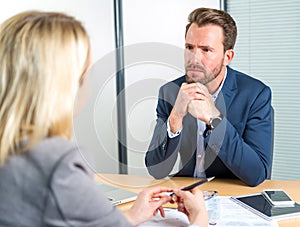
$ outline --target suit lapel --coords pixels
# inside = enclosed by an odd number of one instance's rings
[[[228,109],[230,109],[231,104],[236,94],[237,86],[236,80],[236,76],[233,70],[229,67],[227,67],[227,76],[223,86],[220,92],[216,101],[216,106],[220,111],[222,114],[226,116],[226,113]]]

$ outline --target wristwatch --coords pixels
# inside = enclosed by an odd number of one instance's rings
[[[212,130],[217,127],[222,120],[223,120],[224,116],[221,114],[211,119],[209,123],[210,123],[210,129]]]

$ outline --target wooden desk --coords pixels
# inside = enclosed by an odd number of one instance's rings
[[[212,181],[198,187],[203,191],[208,190],[214,190],[218,191],[218,195],[223,196],[234,196],[248,194],[258,193],[265,189],[282,189],[286,191],[296,202],[300,203],[300,181],[284,180],[267,180],[258,186],[256,187],[251,187],[247,186],[238,180],[226,179],[215,179]],[[96,180],[104,181],[105,182],[116,186],[121,187],[134,192],[139,192],[145,187],[159,186],[164,186],[171,187],[175,188],[188,185],[195,182],[199,180],[199,179],[183,177],[175,177],[170,179],[154,180],[152,177],[148,176],[118,175],[120,174],[100,174],[96,176]],[[292,227],[300,226],[300,218],[296,218],[294,219],[282,220],[278,222],[280,227]],[[128,203],[119,206],[120,210],[125,210],[129,208],[133,203]]]

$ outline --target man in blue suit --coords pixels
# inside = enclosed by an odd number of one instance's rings
[[[236,40],[237,32],[236,24],[230,15],[220,10],[204,8],[199,8],[189,14],[189,23],[186,28],[185,59],[185,65],[186,75],[164,85],[160,88],[157,109],[157,121],[151,142],[145,158],[145,162],[150,174],[156,178],[162,178],[173,175],[178,176],[238,178],[250,186],[256,186],[266,179],[270,170],[271,134],[271,89],[260,81],[233,69],[228,66],[235,55],[233,49]]]

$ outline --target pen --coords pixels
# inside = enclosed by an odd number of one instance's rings
[[[210,181],[214,179],[216,177],[209,177],[211,178],[207,178],[203,180],[201,180],[188,186],[181,189],[181,190],[186,191],[188,191],[200,185]],[[171,193],[170,195],[171,197],[175,196],[175,193]]]

